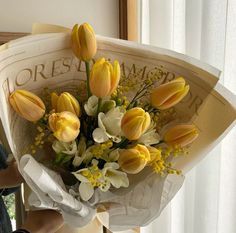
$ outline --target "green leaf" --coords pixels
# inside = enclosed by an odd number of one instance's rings
[[[67,154],[62,153],[58,153],[57,155],[56,153],[56,157],[54,161],[55,164],[60,164],[63,160],[66,155]]]
[[[62,165],[68,163],[71,159],[72,157],[69,155],[68,155],[64,157],[61,162]]]

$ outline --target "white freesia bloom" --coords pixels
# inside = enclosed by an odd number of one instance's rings
[[[124,187],[128,187],[129,185],[129,181],[126,173],[121,171],[118,171],[119,165],[117,163],[113,162],[109,163],[107,163],[105,164],[103,169],[102,170],[103,176],[116,188]]]
[[[64,142],[56,140],[55,140],[52,145],[53,150],[54,150],[57,154],[62,153],[70,155],[75,156],[77,152],[77,145],[75,140],[71,142]]]
[[[98,97],[94,96],[89,97],[88,101],[85,103],[84,108],[87,115],[92,116],[96,116],[97,112],[98,102]],[[107,112],[108,111],[116,106],[116,102],[113,100],[102,100],[101,107],[101,108],[103,112]]]
[[[124,114],[124,112],[121,108],[117,107],[110,110],[106,113],[100,112],[98,116],[98,128],[96,128],[93,132],[93,137],[94,141],[98,143],[102,143],[110,139],[115,142],[120,142],[121,140],[122,131],[121,128],[121,121]]]
[[[87,163],[90,161],[91,161],[91,160],[94,156],[92,152],[93,149],[96,148],[96,145],[91,145],[93,146],[88,147],[84,153],[83,153],[81,157],[82,157],[84,162]]]
[[[114,162],[110,162],[112,163],[107,163],[105,164],[103,169],[98,172],[100,172],[100,176],[94,176],[95,180],[96,178],[96,183],[99,184],[98,187],[100,190],[106,192],[111,186],[112,185],[116,188],[124,187],[128,187],[129,185],[129,181],[126,173],[118,170],[119,169],[119,165]],[[83,175],[81,175],[87,172],[93,174],[91,175],[96,174],[97,170],[93,170],[93,166],[89,168],[84,168],[72,173],[80,182],[79,189],[79,193],[82,200],[87,201],[93,196],[94,192],[94,187],[88,178]],[[92,162],[93,165],[97,165],[98,161],[94,159]]]
[[[108,156],[108,160],[111,162],[114,162],[118,160],[119,158],[119,149],[118,148],[116,149],[111,151]]]
[[[158,133],[156,131],[156,126],[155,122],[152,121],[149,127],[145,133],[138,139],[138,142],[148,146],[151,145],[156,144],[160,141],[160,137]]]
[[[93,95],[94,96],[89,97],[88,101],[85,103],[84,108],[87,114],[87,115],[91,116],[95,116],[97,113],[98,101],[98,97],[97,97]]]
[[[89,169],[87,168],[83,168],[85,169],[81,169],[73,173],[72,174],[81,182],[79,186],[79,190],[80,196],[82,200],[87,201],[91,198],[94,192],[94,188],[90,182],[86,177],[81,174],[84,171],[88,171]]]
[[[81,137],[77,148],[77,153],[76,153],[74,158],[73,161],[73,165],[78,167],[83,161],[85,157],[86,145],[86,141],[85,137]]]

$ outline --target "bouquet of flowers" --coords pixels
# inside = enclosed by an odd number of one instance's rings
[[[153,76],[141,83],[137,83],[133,80],[120,80],[120,67],[119,62],[115,60],[113,65],[105,58],[100,58],[95,61],[90,71],[90,61],[96,53],[96,40],[94,32],[90,25],[84,24],[79,27],[75,25],[72,32],[72,49],[76,56],[86,64],[87,79],[85,88],[75,96],[68,92],[63,92],[59,94],[55,92],[49,92],[51,101],[46,98],[45,103],[52,102],[46,107],[41,98],[26,90],[16,90],[9,96],[9,101],[14,110],[22,117],[29,121],[34,122],[38,133],[35,137],[34,143],[30,146],[31,150],[26,152],[33,154],[36,160],[43,150],[48,150],[51,158],[43,162],[52,169],[73,175],[76,179],[69,180],[75,187],[74,191],[84,202],[89,200],[97,188],[104,192],[110,189],[129,186],[129,174],[135,175],[148,166],[156,173],[163,177],[166,173],[180,175],[181,171],[174,168],[171,163],[172,157],[186,153],[185,148],[199,135],[195,126],[191,124],[177,124],[167,128],[167,124],[175,119],[174,112],[170,110],[186,96],[189,90],[189,85],[186,85],[184,78],[179,77],[167,83],[158,85],[158,76]],[[53,150],[48,149],[49,145]]]
[[[128,78],[123,75],[121,63],[114,58],[113,64],[108,57],[100,57],[95,59],[97,51],[97,41],[94,31],[90,25],[86,23],[79,26],[75,25],[69,34],[71,46],[70,50],[78,60],[79,67],[84,64],[86,76],[85,80],[77,74],[73,78],[81,81],[70,83],[65,81],[59,88],[49,84],[35,91],[19,88],[11,92],[7,98],[11,107],[9,111],[21,117],[20,121],[25,126],[21,127],[28,132],[26,143],[21,146],[20,156],[27,154],[21,158],[20,166],[27,182],[31,184],[36,195],[31,195],[31,203],[38,207],[50,207],[60,210],[64,215],[65,219],[77,226],[85,225],[95,214],[94,210],[108,211],[114,231],[146,224],[159,215],[161,211],[182,185],[184,177],[180,168],[175,164],[179,156],[185,159],[193,141],[197,138],[200,133],[196,126],[190,121],[183,120],[175,108],[191,96],[190,87],[183,76],[177,76],[170,80],[162,79],[168,74],[161,67],[143,77],[132,76]],[[42,78],[47,79],[44,69],[44,65],[38,65],[34,74],[40,74]],[[63,68],[71,69],[71,65],[63,59]],[[45,180],[45,184],[36,185],[43,176]],[[59,194],[66,196],[66,200],[58,198]],[[54,200],[53,204],[48,204],[50,198]],[[39,198],[42,204],[35,204]],[[20,76],[22,81],[27,79]],[[78,220],[79,216],[85,221]],[[47,174],[47,181],[43,175]],[[64,73],[60,70],[59,75]],[[30,163],[33,168],[29,169]],[[55,184],[59,184],[59,189]]]

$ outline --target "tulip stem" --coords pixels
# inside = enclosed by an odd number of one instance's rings
[[[132,108],[133,107],[133,103],[147,94],[149,87],[150,87],[154,84],[145,84],[141,89],[137,91],[137,92],[133,98],[130,102],[130,103],[127,108],[128,109]]]
[[[127,138],[124,138],[120,141],[122,142],[120,142],[114,146],[116,147],[114,148],[124,148],[128,145],[129,141]]]
[[[87,93],[88,99],[91,95],[90,86],[89,85],[90,71],[90,66],[89,61],[85,61],[86,71],[87,81],[87,85],[86,83],[87,87]]]
[[[99,97],[98,100],[97,114],[97,117],[101,109],[102,100],[103,99]]]

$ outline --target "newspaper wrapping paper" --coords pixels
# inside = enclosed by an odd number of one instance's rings
[[[0,48],[0,96],[1,110],[0,114],[3,127],[10,147],[17,161],[21,161],[19,168],[31,188],[35,193],[31,196],[29,201],[37,207],[58,209],[64,216],[67,222],[77,227],[82,226],[91,219],[95,208],[101,204],[108,206],[105,218],[108,227],[112,230],[123,230],[138,226],[146,225],[159,215],[163,209],[180,188],[184,180],[184,176],[175,176],[159,177],[147,169],[132,179],[130,188],[114,190],[106,193],[96,191],[91,201],[87,203],[77,202],[65,189],[59,178],[55,178],[54,173],[38,163],[29,155],[23,156],[22,152],[33,136],[33,126],[19,117],[13,112],[8,103],[8,94],[17,89],[27,89],[39,95],[44,87],[49,87],[50,89],[65,90],[73,92],[77,86],[85,81],[85,67],[73,55],[70,48],[70,36],[65,33],[48,34],[29,36],[9,43]],[[167,82],[178,76],[183,76],[191,86],[191,92],[175,109],[180,122],[194,122],[200,131],[200,135],[190,148],[190,156],[175,160],[175,166],[186,172],[190,169],[212,149],[232,126],[236,117],[235,104],[235,96],[229,92],[217,83],[220,72],[215,69],[189,57],[166,50],[108,38],[98,37],[98,48],[97,57],[104,56],[112,60],[117,59],[121,65],[123,78],[135,78],[139,81],[144,81],[151,73],[152,75],[160,69],[164,71],[159,83]],[[35,167],[39,168],[38,175],[45,181],[41,183],[31,173]],[[87,207],[88,215],[84,217],[84,212],[77,206]],[[57,188],[57,192],[52,192],[51,188],[45,183],[50,180],[50,185]],[[58,193],[61,197],[58,202]],[[74,203],[79,204],[74,207]],[[85,221],[80,221],[81,217]]]

